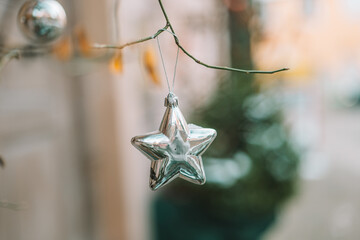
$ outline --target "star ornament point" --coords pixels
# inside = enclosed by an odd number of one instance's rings
[[[216,130],[209,128],[204,128],[191,124],[187,124],[178,106],[178,100],[171,92],[165,100],[166,109],[159,131],[152,132],[144,135],[134,137],[131,141],[133,145],[149,159],[151,160],[150,175],[150,180],[149,185],[152,190],[156,190],[178,177],[193,183],[202,185],[206,182],[206,178],[201,156],[211,144],[217,135]]]

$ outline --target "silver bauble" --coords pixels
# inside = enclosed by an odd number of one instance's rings
[[[39,0],[35,1],[28,1],[24,3],[19,11],[17,21],[18,19],[18,24],[22,32],[27,38],[36,43],[47,43],[56,39],[62,34],[66,26],[67,20],[65,11],[61,4],[55,0]]]

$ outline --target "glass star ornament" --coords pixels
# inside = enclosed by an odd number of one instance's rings
[[[148,158],[151,160],[150,179],[149,185],[152,190],[156,190],[178,177],[196,184],[202,185],[206,182],[206,178],[204,170],[201,156],[211,144],[217,135],[216,130],[208,128],[202,128],[192,124],[188,124],[182,114],[178,106],[178,99],[173,93],[169,93],[165,101],[166,110],[160,126],[159,131],[152,132],[145,135],[133,137],[131,141],[134,146]]]

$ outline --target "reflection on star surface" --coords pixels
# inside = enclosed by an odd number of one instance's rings
[[[214,129],[204,128],[191,124],[187,124],[177,104],[177,101],[173,101],[175,96],[169,94],[166,106],[167,106],[159,131],[153,132],[146,135],[134,137],[132,140],[132,144],[151,160],[150,181],[150,189],[155,190],[170,182],[177,177],[181,178],[196,184],[204,184],[206,179],[201,156],[216,137],[216,132]]]

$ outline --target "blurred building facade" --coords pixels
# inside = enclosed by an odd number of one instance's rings
[[[158,128],[163,112],[163,99],[167,94],[166,83],[162,80],[160,87],[151,82],[142,63],[143,54],[147,47],[156,50],[156,42],[152,41],[123,50],[124,70],[122,75],[110,74],[108,62],[97,61],[89,57],[82,57],[77,53],[68,60],[63,62],[53,56],[25,57],[18,61],[13,61],[1,72],[0,137],[0,151],[6,166],[0,169],[0,238],[5,240],[30,239],[42,240],[55,239],[106,239],[143,240],[152,238],[152,230],[150,208],[153,193],[148,189],[149,161],[143,158],[129,143],[132,136]],[[166,24],[157,2],[146,2],[122,1],[118,13],[120,18],[115,27],[114,21],[114,1],[74,1],[61,0],[68,15],[69,24],[66,35],[71,35],[78,25],[85,29],[87,40],[91,43],[115,43],[114,28],[119,27],[121,43],[152,35]],[[227,52],[223,51],[227,36],[222,24],[226,23],[226,16],[217,10],[218,1],[184,1],[180,9],[178,2],[164,2],[183,45],[196,56],[213,64],[226,65]],[[207,95],[215,85],[219,73],[202,68],[180,53],[177,75],[176,89],[184,112],[207,100]],[[16,27],[16,13],[24,1],[4,1],[0,1],[1,15],[8,18],[1,31],[5,48],[14,44],[29,44]],[[170,35],[164,34],[160,37],[169,76],[172,74],[177,49]],[[160,58],[157,54],[157,67],[163,79],[163,71],[160,67]],[[99,52],[94,52],[95,59]]]
[[[313,0],[275,1],[261,1],[261,23],[263,34],[254,50],[254,56],[260,67],[272,66],[272,63],[287,62],[291,70],[282,76],[273,76],[281,86],[279,90],[287,110],[287,117],[293,128],[294,136],[302,150],[306,153],[303,157],[300,172],[302,179],[298,193],[290,204],[278,223],[265,239],[356,239],[359,234],[358,227],[360,220],[357,214],[360,210],[358,189],[352,187],[354,183],[359,181],[358,161],[360,154],[356,146],[360,143],[360,130],[356,123],[359,117],[360,61],[359,42],[360,32],[358,28],[360,7],[359,2],[354,0]]]

